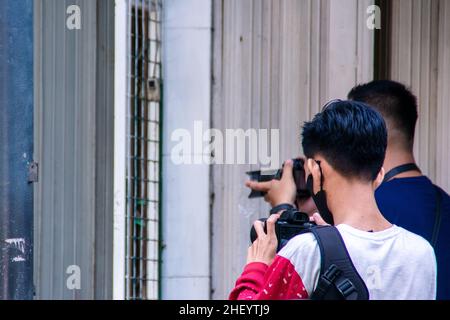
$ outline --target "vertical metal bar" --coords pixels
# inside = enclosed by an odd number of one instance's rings
[[[140,120],[144,118],[144,107],[145,101],[143,100],[144,96],[144,87],[145,83],[143,82],[145,62],[145,31],[144,27],[145,5],[145,1],[141,0],[141,13],[140,18],[141,30],[140,34],[141,40],[141,47],[139,51],[140,64],[140,78],[139,76],[140,86],[139,95],[140,93],[139,114],[140,119],[139,123],[140,131],[139,137],[141,137],[140,141],[140,148],[139,157],[143,160],[139,161],[140,177],[145,179],[144,162],[145,164],[145,156],[143,152],[145,144],[146,144],[144,130],[144,120]],[[139,188],[139,192],[141,200],[139,208],[139,222],[138,226],[139,248],[139,298],[143,298],[143,271],[142,269],[145,263],[143,253],[143,240],[142,242],[143,234],[143,226],[146,222],[144,219],[144,209],[146,205],[144,190],[145,181],[140,181]]]
[[[13,0],[0,1],[0,103],[1,107],[0,118],[0,265],[0,299],[32,299],[33,295],[33,201],[33,184],[28,182],[28,168],[32,162],[33,148],[33,4],[32,0],[17,1]]]
[[[137,165],[136,161],[137,145],[137,141],[135,138],[137,134],[137,98],[137,77],[136,79],[138,73],[137,68],[138,63],[137,59],[138,51],[137,37],[138,33],[137,29],[138,25],[138,0],[134,0],[134,28],[133,32],[134,36],[133,68],[134,72],[133,73],[134,88],[133,107],[132,111],[133,115],[132,122],[133,124],[131,133],[131,137],[133,148],[133,177],[137,177]],[[131,221],[132,231],[131,235],[132,249],[131,253],[132,269],[132,292],[131,299],[135,299],[136,297],[136,241],[134,237],[136,233],[135,226],[136,198],[137,181],[136,178],[133,182],[133,191],[132,193],[133,197],[131,200],[132,204]]]
[[[131,120],[132,116],[131,110],[132,106],[132,89],[133,87],[132,82],[133,62],[132,53],[133,49],[132,36],[132,27],[133,21],[131,0],[127,0],[127,19],[128,17],[127,25],[127,62],[128,66],[127,79],[128,86],[127,93],[127,117],[126,121],[127,125],[126,137],[127,141],[126,143],[127,149],[126,159],[127,165],[127,191],[126,206],[127,210],[126,217],[126,235],[125,239],[127,252],[125,257],[126,261],[126,299],[130,298],[131,283],[130,276],[132,268],[130,256],[131,256],[131,243],[129,239],[131,232],[130,224],[131,212],[130,200],[132,197],[132,182],[131,178],[132,174],[132,166],[130,158],[131,152],[131,147],[130,134],[132,126]]]
[[[149,58],[153,49],[152,44],[150,40],[152,35],[152,22],[151,22],[153,6],[153,1],[151,0],[149,2],[149,13],[148,18],[147,25],[149,36],[148,42],[149,48],[147,55],[147,59],[150,60]],[[155,271],[154,268],[154,261],[151,265],[147,266],[147,271],[148,275],[147,284],[148,286],[153,285],[153,275]],[[147,209],[147,214],[149,218],[154,218],[152,214],[155,209],[155,205],[153,202]],[[154,223],[150,222],[146,234],[148,239],[152,239],[153,231],[152,226]],[[147,255],[151,258],[151,253],[155,244],[154,240],[153,242],[149,243],[149,247],[147,249]],[[151,163],[147,163],[147,169],[149,173],[149,180],[156,180],[154,176],[151,175]],[[149,62],[149,67],[147,70],[147,78],[149,81],[152,77],[151,70],[151,66]],[[150,101],[148,104],[147,118],[150,119],[152,105]],[[156,299],[153,288],[149,291],[149,299]],[[148,151],[147,152],[149,159],[151,158],[153,148],[151,143]],[[147,125],[148,127],[152,124],[148,121]],[[151,127],[150,128],[150,134],[152,134]]]
[[[113,266],[113,298],[120,301],[126,297],[127,280],[127,250],[126,246],[127,224],[127,197],[129,196],[127,188],[127,172],[129,172],[129,164],[127,160],[127,155],[129,154],[127,138],[129,103],[129,80],[124,75],[128,76],[129,62],[129,31],[128,2],[125,0],[116,0],[115,15],[115,54],[114,89],[114,196],[114,223]],[[126,44],[125,48],[123,45],[124,41]]]
[[[156,43],[155,56],[155,61],[159,61],[159,65],[155,65],[153,72],[160,80],[160,100],[157,106],[158,127],[155,129],[158,135],[158,140],[159,142],[157,147],[155,156],[158,161],[158,169],[155,174],[158,178],[158,183],[156,192],[158,201],[158,205],[156,207],[157,212],[155,214],[158,221],[157,225],[154,226],[154,232],[157,236],[158,241],[155,244],[155,249],[154,249],[158,262],[155,263],[156,269],[155,279],[156,283],[155,288],[155,294],[157,298],[161,298],[161,285],[160,278],[161,262],[160,255],[161,243],[160,239],[162,234],[161,230],[162,226],[161,221],[161,210],[162,170],[161,162],[162,152],[162,118],[163,90],[162,67],[161,60],[162,36],[161,32],[162,28],[161,24],[162,16],[162,3],[160,0],[156,0],[155,7],[157,19],[156,30],[156,39],[159,41]]]

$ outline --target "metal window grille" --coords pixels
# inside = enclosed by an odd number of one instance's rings
[[[160,187],[159,181],[160,153],[160,125],[161,103],[160,85],[161,81],[161,34],[162,0],[128,0],[128,75],[127,140],[127,193],[126,234],[125,299],[158,299],[159,285],[159,207],[160,201],[159,197]]]

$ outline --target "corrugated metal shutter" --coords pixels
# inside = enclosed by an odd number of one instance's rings
[[[450,114],[448,104],[449,93],[448,86],[450,75],[450,30],[449,26],[450,14],[450,2],[443,0],[432,0],[428,1],[412,0],[392,1],[391,78],[409,85],[418,98],[419,110],[419,119],[416,131],[414,151],[418,162],[424,173],[448,192],[450,188],[449,160],[449,130]]]
[[[111,86],[113,77],[111,71],[113,54],[104,48],[114,48],[112,33],[113,2],[108,0],[79,0],[73,1],[41,0],[35,2],[35,140],[35,159],[40,163],[40,179],[35,188],[35,279],[37,299],[78,299],[111,298],[112,273],[111,269],[112,219],[112,191],[111,187],[112,167],[113,107]],[[70,30],[66,28],[67,8],[71,5],[78,5],[81,13],[81,30]],[[69,266],[79,266],[81,285],[79,289],[68,289],[67,280],[74,271]]]
[[[264,0],[225,0],[214,2],[214,76],[213,127],[223,130],[227,128],[280,128],[280,160],[301,155],[300,128],[303,122],[310,119],[329,98],[344,98],[354,84],[372,79],[373,67],[373,32],[366,27],[366,9],[373,1],[295,0],[278,1]],[[213,169],[213,230],[212,265],[213,298],[225,298],[245,263],[245,257],[249,243],[249,231],[252,222],[257,218],[268,214],[268,207],[260,201],[247,199],[248,191],[243,184],[246,178],[245,171],[249,170],[251,166],[234,166],[216,165]]]

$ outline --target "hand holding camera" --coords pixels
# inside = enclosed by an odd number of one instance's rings
[[[264,196],[264,199],[273,207],[279,204],[284,203],[294,204],[298,193],[299,185],[305,184],[305,181],[303,167],[303,161],[297,158],[295,161],[291,160],[287,160],[282,169],[278,170],[274,175],[261,174],[261,171],[247,172],[252,180],[246,182],[246,186],[252,189],[252,193],[248,196],[252,198],[260,196]],[[302,171],[304,175],[300,175]],[[294,168],[294,163],[295,165],[295,171]]]
[[[265,264],[270,265],[275,257],[278,246],[278,242],[275,227],[277,221],[281,214],[272,214],[267,220],[263,222],[259,220],[255,221],[252,230],[255,235],[255,239],[253,239],[252,244],[248,249],[247,260],[247,264],[255,262],[260,262]]]
[[[249,251],[249,261],[255,257],[254,250],[263,252],[267,251],[271,252],[273,248],[273,243],[270,244],[268,248],[264,248],[264,241],[257,240],[263,233],[265,241],[269,232],[272,232],[272,227],[268,228],[268,221],[272,222],[275,216],[274,231],[277,240],[276,247],[276,253],[292,238],[306,229],[312,228],[316,225],[327,224],[317,212],[310,219],[307,213],[298,211],[295,207],[295,202],[300,203],[307,204],[312,201],[310,192],[305,181],[304,160],[302,159],[287,160],[281,169],[277,170],[274,175],[264,175],[259,171],[247,172],[253,181],[247,181],[246,185],[253,190],[249,198],[263,196],[266,201],[270,203],[273,208],[271,212],[271,216],[267,219],[260,219],[256,221],[250,232],[250,237],[253,244]],[[312,160],[308,162],[308,167],[314,177],[310,179],[311,185],[309,189],[318,190],[321,186],[321,173],[320,165]],[[316,212],[315,206],[311,206],[312,209]],[[272,213],[280,213],[276,211],[282,212],[277,215]]]

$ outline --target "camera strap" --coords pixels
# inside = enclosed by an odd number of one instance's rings
[[[392,169],[388,172],[385,175],[383,182],[386,182],[390,180],[396,176],[402,173],[412,171],[417,171],[421,172],[421,171],[418,166],[414,163],[410,163],[402,165],[401,165]]]
[[[350,257],[344,242],[338,230],[333,226],[316,226],[306,230],[302,233],[312,232],[317,240],[319,246],[321,257],[321,264],[319,280],[315,289],[311,296],[312,300],[369,300],[369,292],[363,280],[357,271]]]

